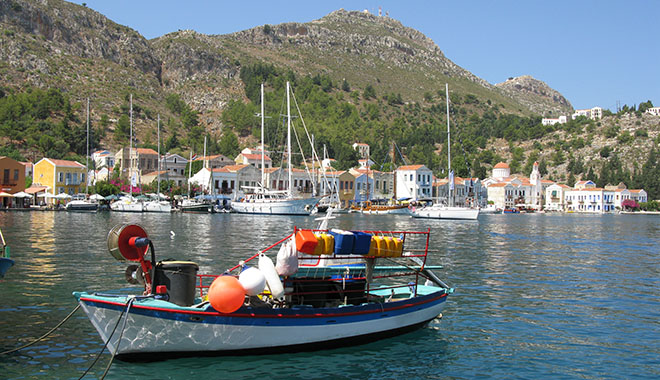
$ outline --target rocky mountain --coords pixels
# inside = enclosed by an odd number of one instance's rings
[[[133,29],[117,24],[94,10],[61,0],[0,0],[0,73],[2,93],[20,92],[30,87],[61,89],[73,101],[80,119],[84,116],[82,103],[87,96],[92,98],[92,122],[96,125],[106,120],[107,136],[102,142],[107,148],[118,148],[112,134],[122,116],[126,114],[128,94],[132,94],[138,110],[134,120],[138,143],[155,142],[156,114],[161,114],[161,131],[167,139],[176,132],[181,139],[186,135],[180,115],[167,106],[167,100],[176,95],[196,111],[200,126],[218,138],[229,125],[223,125],[221,115],[234,100],[248,102],[244,81],[240,78],[241,68],[257,63],[268,63],[283,73],[290,71],[300,78],[320,75],[330,78],[334,85],[324,96],[333,99],[365,129],[364,134],[376,142],[406,129],[423,137],[411,140],[407,148],[412,153],[421,142],[432,142],[432,149],[419,150],[417,157],[422,158],[441,151],[444,123],[444,84],[449,83],[457,120],[474,139],[467,144],[477,147],[474,156],[488,150],[504,160],[514,160],[510,141],[523,148],[526,159],[537,153],[538,158],[553,163],[552,175],[556,178],[565,177],[569,154],[596,168],[610,151],[619,154],[628,166],[644,161],[653,144],[657,144],[660,124],[647,116],[612,116],[585,126],[573,125],[548,130],[529,118],[527,130],[539,130],[540,142],[528,138],[520,143],[520,123],[506,116],[555,116],[573,111],[570,102],[542,81],[526,76],[511,79],[494,86],[452,62],[433,41],[421,33],[393,19],[364,12],[339,10],[312,22],[265,25],[226,35],[205,35],[190,30],[176,31],[148,41]],[[375,88],[376,97],[363,97],[366,88]],[[240,144],[247,145],[252,137],[248,134]],[[341,89],[343,81],[351,85],[349,90]]]
[[[573,108],[569,101],[558,92],[549,87],[545,82],[536,79],[526,75],[514,78],[510,78],[506,81],[495,85],[497,88],[501,89],[503,93],[516,100],[534,113],[549,117],[555,117],[572,113]]]
[[[525,113],[541,108],[531,102],[523,104],[449,60],[434,42],[419,32],[388,17],[380,17],[364,12],[339,10],[313,22],[261,26],[228,35],[204,35],[191,31],[179,31],[148,41],[134,30],[115,23],[92,9],[60,0],[8,0],[0,2],[1,50],[0,70],[5,84],[17,88],[28,86],[56,87],[70,93],[72,98],[81,100],[90,95],[97,100],[93,118],[105,113],[115,120],[118,116],[113,114],[127,92],[133,93],[136,100],[151,110],[167,113],[161,103],[168,93],[177,93],[201,114],[200,121],[213,131],[222,129],[218,117],[227,101],[244,97],[243,85],[237,76],[243,64],[263,61],[305,75],[323,73],[339,82],[345,79],[357,90],[371,84],[381,93],[400,93],[405,101],[419,101],[425,92],[436,92],[447,81],[454,92],[461,94],[471,93],[484,100],[490,100],[514,113]]]

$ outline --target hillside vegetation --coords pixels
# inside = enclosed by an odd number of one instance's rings
[[[388,169],[403,162],[401,155],[391,164],[391,145],[395,143],[407,163],[423,163],[443,177],[446,163],[445,83],[449,83],[452,133],[452,166],[460,176],[486,177],[495,162],[507,161],[515,172],[529,174],[532,162],[540,161],[545,177],[566,182],[590,176],[606,183],[624,181],[630,187],[641,187],[643,177],[657,168],[653,148],[659,145],[660,120],[642,112],[651,102],[626,107],[617,115],[609,114],[600,121],[579,119],[563,125],[541,126],[541,116],[572,113],[569,101],[544,83],[530,77],[511,78],[495,87],[451,62],[430,39],[392,19],[364,13],[339,10],[313,22],[261,26],[228,35],[205,35],[190,31],[177,31],[149,41],[131,29],[117,24],[91,9],[59,0],[38,2],[16,0],[0,2],[1,71],[4,87],[0,99],[0,139],[3,153],[34,160],[45,154],[56,158],[80,156],[85,117],[83,104],[91,97],[92,146],[115,149],[128,144],[129,94],[133,94],[133,128],[138,146],[156,147],[156,118],[161,117],[162,150],[183,153],[191,149],[201,153],[205,135],[208,141],[207,152],[234,156],[244,146],[252,146],[259,140],[259,84],[266,83],[267,142],[271,150],[281,150],[284,85],[290,80],[307,126],[314,135],[317,149],[325,144],[342,169],[355,163],[356,155],[349,146],[356,141],[368,143],[379,168]],[[306,153],[311,148],[302,139]]]

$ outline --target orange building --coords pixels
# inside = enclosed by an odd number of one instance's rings
[[[25,190],[25,166],[19,162],[9,157],[4,156],[0,156],[0,192],[6,192],[4,193],[14,194]],[[3,207],[10,207],[14,198],[8,197],[0,197],[0,201]]]

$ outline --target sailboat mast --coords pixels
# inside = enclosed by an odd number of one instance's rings
[[[130,122],[129,145],[129,192],[130,190],[129,196],[133,197],[132,196],[133,192],[132,187],[132,183],[133,179],[132,174],[132,139],[133,121],[132,98],[132,94],[130,94]]]
[[[290,103],[290,93],[289,95],[290,84],[291,83],[287,82],[287,140],[288,174],[288,181],[289,179],[288,188],[288,197],[291,198],[292,196],[292,167],[291,144],[291,126]]]
[[[161,166],[160,145],[160,116],[158,113],[157,124],[157,129],[158,151],[158,158],[157,187],[157,193],[158,201],[160,201],[160,176]]]
[[[264,86],[262,82],[261,87],[261,183],[262,191],[266,187],[265,182],[265,164],[264,131],[265,118],[264,93]]]
[[[190,179],[192,175],[192,147],[190,152],[189,169],[189,177],[187,183],[188,181],[188,196],[190,196]]]
[[[449,109],[449,102],[448,83],[446,83],[446,105],[447,127],[447,144],[448,150],[447,148],[448,154],[448,205],[453,206],[454,201],[453,196],[454,180],[453,175],[451,169],[451,151],[450,132]]]
[[[88,96],[87,101],[86,119],[87,127],[87,131],[86,150],[86,154],[85,175],[85,193],[88,194],[88,186],[89,180],[87,177],[89,174],[88,166],[89,150],[89,107],[90,101]]]

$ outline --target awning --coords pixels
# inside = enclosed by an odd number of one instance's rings
[[[57,199],[68,199],[72,198],[72,196],[66,193],[61,193],[57,195],[54,197]]]
[[[43,192],[49,188],[46,186],[32,186],[26,189],[25,188],[25,192],[29,194],[35,194],[41,192]]]
[[[0,197],[12,198],[14,197],[13,195],[6,192],[0,192]]]
[[[103,200],[105,199],[102,195],[98,194],[94,194],[89,197],[91,201],[92,200]]]

